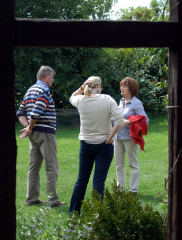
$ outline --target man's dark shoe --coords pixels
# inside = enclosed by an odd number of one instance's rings
[[[62,202],[58,201],[57,203],[54,203],[50,206],[53,207],[57,207],[68,204],[66,202]]]
[[[42,201],[38,199],[37,201],[33,203],[27,204],[26,205],[30,206],[36,204],[47,203],[47,201]]]
[[[38,199],[34,204],[36,204],[47,203],[47,201],[42,201]]]

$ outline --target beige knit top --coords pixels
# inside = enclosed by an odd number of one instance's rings
[[[93,96],[89,96],[80,95],[74,96],[72,95],[69,100],[71,104],[77,108],[80,115],[80,122],[81,124],[80,129],[79,140],[98,141],[106,140],[109,136],[111,132],[112,127],[111,124],[111,116],[115,121],[115,125],[123,126],[123,116],[116,102],[111,96],[104,94],[97,94]]]

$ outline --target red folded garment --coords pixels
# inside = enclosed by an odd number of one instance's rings
[[[131,115],[127,118],[131,121],[130,130],[130,135],[135,143],[139,145],[140,145],[141,150],[144,150],[144,146],[145,142],[142,135],[147,135],[148,127],[146,120],[146,117],[143,115],[139,115],[131,116]]]

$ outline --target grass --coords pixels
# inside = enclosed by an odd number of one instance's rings
[[[40,205],[28,206],[25,205],[26,193],[26,182],[29,163],[29,142],[28,138],[24,139],[19,139],[19,130],[23,127],[18,123],[16,123],[16,132],[18,149],[17,162],[17,183],[16,194],[17,218],[17,239],[39,239],[37,238],[20,238],[20,231],[27,231],[30,236],[31,236],[30,226],[33,226],[38,223],[39,219],[44,219],[44,229],[53,229],[57,223],[63,225],[69,216],[69,206],[73,188],[78,174],[79,159],[78,156],[80,143],[78,139],[79,129],[78,127],[62,127],[58,126],[58,130],[56,134],[58,158],[59,164],[59,175],[57,183],[57,193],[61,201],[66,201],[67,205],[56,208],[47,209],[45,204]],[[164,188],[164,180],[168,175],[168,125],[167,118],[164,117],[150,120],[149,126],[148,135],[144,137],[145,141],[145,150],[143,151],[139,150],[140,180],[139,197],[143,204],[149,203],[157,210],[162,211],[165,205],[167,193]],[[40,192],[40,200],[47,200],[46,191],[46,180],[45,167],[43,163],[40,174],[41,187]],[[106,181],[106,185],[110,189],[113,179],[116,179],[114,157]],[[129,185],[130,169],[128,166],[128,160],[126,157],[126,177],[127,189]],[[92,174],[87,189],[86,198],[90,198],[90,194],[92,189]],[[43,224],[40,221],[39,224]]]

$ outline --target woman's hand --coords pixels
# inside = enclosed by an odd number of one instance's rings
[[[131,124],[131,121],[126,119],[124,119],[123,124],[121,128],[122,128],[127,125]]]
[[[106,142],[106,144],[112,144],[113,146],[113,138],[120,128],[122,126],[118,125],[114,125],[111,131],[111,133],[107,139]]]
[[[82,86],[82,89],[85,89],[85,86],[92,83],[92,81],[87,79]]]
[[[106,141],[105,143],[108,144],[112,144],[113,146],[113,139],[109,137]]]

